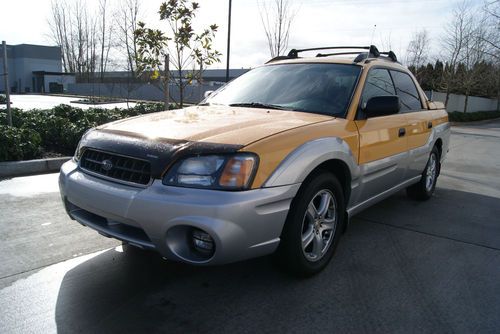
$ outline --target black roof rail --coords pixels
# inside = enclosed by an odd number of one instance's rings
[[[324,57],[338,55],[357,55],[353,62],[360,62],[369,58],[378,58],[382,55],[387,55],[387,58],[391,59],[392,61],[397,62],[397,58],[393,51],[385,52],[379,52],[376,46],[372,45],[369,46],[342,46],[322,47],[299,49],[291,49],[287,56],[279,56],[272,59],[267,62],[268,63],[280,60],[291,59],[299,58],[299,53],[308,51],[331,50],[367,50],[367,52],[361,52],[351,51],[328,53],[318,53],[315,57]]]
[[[379,54],[386,55],[393,61],[396,62],[398,62],[397,58],[394,52],[393,51],[389,51],[387,52],[382,52]]]
[[[298,58],[298,54],[301,52],[311,51],[328,50],[349,49],[357,49],[370,50],[371,46],[333,46],[331,47],[319,47],[313,48],[297,49],[293,49],[288,53],[288,57],[293,58]]]
[[[341,52],[329,53],[325,54],[319,53],[315,56],[317,57],[325,57],[339,55],[358,55],[361,53],[357,52],[353,51],[354,52]],[[367,53],[362,53],[365,54]]]

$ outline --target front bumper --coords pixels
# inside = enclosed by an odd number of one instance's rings
[[[119,239],[140,247],[155,250],[168,259],[196,264],[222,264],[259,256],[269,254],[275,251],[279,243],[279,238],[292,200],[301,184],[234,192],[164,186],[160,180],[155,180],[148,188],[139,188],[108,181],[83,173],[74,161],[69,161],[62,166],[59,180],[60,192],[69,215],[83,225],[93,228],[103,235]],[[187,231],[193,227],[200,229],[210,234],[215,244],[215,252],[210,259],[199,259],[192,251]]]

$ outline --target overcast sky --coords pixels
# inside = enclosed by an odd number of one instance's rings
[[[412,34],[424,28],[428,30],[431,39],[430,54],[439,56],[439,40],[444,33],[443,28],[450,19],[453,7],[457,1],[451,0],[293,0],[296,15],[292,25],[289,48],[299,48],[313,46],[352,45],[367,45],[371,42],[381,49],[386,48],[389,44],[399,57],[403,58]],[[270,58],[266,40],[260,17],[259,6],[263,1],[269,3],[275,0],[232,0],[231,68],[244,68],[257,66]],[[51,0],[2,0],[0,16],[0,40],[6,40],[8,44],[28,43],[46,45],[53,45],[50,36],[50,30],[47,22],[51,11]],[[220,27],[215,43],[216,48],[223,53],[222,62],[215,68],[225,68],[227,29],[228,0],[199,0],[201,7],[196,22],[196,27],[202,27],[215,22]],[[151,0],[143,0],[141,3],[143,20],[152,26],[161,27],[157,17],[157,12],[161,1]],[[95,7],[98,0],[87,0],[89,7]],[[480,7],[482,0],[471,1]],[[109,0],[115,7],[119,0]]]

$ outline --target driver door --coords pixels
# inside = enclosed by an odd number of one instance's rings
[[[366,118],[362,110],[370,98],[376,96],[396,95],[396,91],[391,77],[388,70],[384,68],[372,68],[368,74],[363,91],[359,108],[355,122],[358,128],[360,141],[358,163],[361,169],[362,177],[360,181],[361,190],[358,202],[362,202],[379,194],[403,182],[408,157],[407,124],[407,119],[405,115],[400,113],[385,116]]]

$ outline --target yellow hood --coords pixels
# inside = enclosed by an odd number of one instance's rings
[[[258,140],[283,131],[307,125],[332,119],[332,117],[324,115],[290,111],[220,106],[196,106],[183,109],[155,113],[118,121],[104,125],[98,128],[109,132],[113,132],[135,136],[146,137],[153,140],[170,139],[224,144],[247,145]]]

